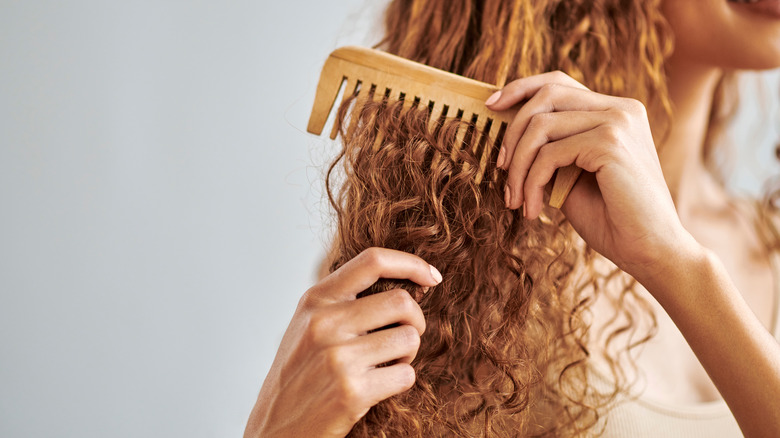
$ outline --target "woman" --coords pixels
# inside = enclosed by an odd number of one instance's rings
[[[488,82],[511,81],[485,103],[497,111],[523,103],[493,157],[498,171],[494,183],[477,185],[447,158],[447,135],[458,127],[447,121],[434,133],[412,135],[423,115],[387,118],[375,129],[364,128],[345,141],[346,182],[333,202],[340,218],[332,272],[304,294],[254,407],[245,436],[445,435],[552,436],[583,434],[671,436],[697,432],[703,436],[780,436],[780,347],[769,331],[777,303],[770,260],[777,242],[767,219],[772,209],[730,197],[707,162],[722,114],[724,79],[732,69],[766,69],[780,66],[780,1],[592,1],[392,1],[387,12],[384,50]],[[545,191],[557,168],[573,163],[585,170],[560,212],[544,207]],[[409,280],[406,284],[385,284],[368,297],[354,298],[382,278]],[[376,129],[384,135],[379,152],[360,146],[376,140]],[[363,111],[362,118],[394,111],[377,107]],[[650,399],[666,408],[646,410]]]

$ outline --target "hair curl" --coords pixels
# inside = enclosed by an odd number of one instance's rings
[[[382,279],[366,294],[402,286],[420,301],[428,326],[413,365],[418,375],[414,388],[377,404],[352,429],[350,436],[566,436],[598,433],[599,413],[630,379],[622,363],[632,364],[628,352],[653,333],[637,333],[637,318],[653,317],[646,302],[633,292],[633,282],[614,269],[603,272],[594,264],[595,254],[576,238],[560,212],[546,207],[540,220],[530,221],[505,208],[501,190],[506,175],[495,168],[497,139],[488,139],[467,122],[448,118],[429,129],[429,112],[425,107],[403,111],[399,103],[368,103],[348,118],[353,99],[347,97],[338,111],[343,148],[328,170],[327,192],[339,222],[331,256],[333,271],[368,247],[379,246],[414,253],[438,267],[445,280],[423,295],[416,285]],[[393,0],[386,11],[385,36],[378,46],[391,53],[482,81],[501,84],[509,80],[553,70],[564,71],[596,92],[637,98],[646,104],[657,137],[663,136],[672,112],[663,67],[672,45],[670,31],[659,11],[659,0],[513,0]],[[592,338],[603,340],[601,355],[613,376],[607,388],[593,386],[590,363],[594,353],[587,350]],[[611,301],[614,313],[598,334],[591,331],[589,311],[598,296]],[[456,130],[467,129],[467,147],[456,143]],[[482,154],[489,156],[484,178],[478,178]]]
[[[427,131],[428,112],[424,109],[413,110],[401,116],[399,103],[385,107],[369,103],[361,112],[360,119],[365,121],[346,142],[342,158],[348,180],[337,198],[332,199],[339,219],[333,270],[372,245],[411,252],[436,265],[445,280],[422,296],[414,289],[427,320],[427,330],[413,365],[418,375],[414,389],[378,404],[354,427],[353,436],[380,436],[497,435],[500,430],[531,430],[539,420],[532,420],[527,407],[550,402],[538,398],[548,392],[537,390],[546,384],[542,372],[564,357],[553,357],[555,353],[580,349],[578,361],[585,358],[584,350],[576,346],[577,336],[561,337],[560,333],[578,331],[579,325],[559,317],[574,310],[562,294],[574,265],[574,254],[569,247],[565,229],[559,220],[524,221],[518,213],[504,208],[502,197],[490,181],[494,175],[500,185],[504,175],[490,174],[478,184],[479,156],[466,147],[453,154],[456,133],[463,123],[452,119],[433,132]],[[398,285],[394,282],[379,282],[374,290],[387,290]],[[378,131],[384,134],[379,148],[372,148]]]

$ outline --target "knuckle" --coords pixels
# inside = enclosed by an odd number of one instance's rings
[[[398,367],[398,373],[397,377],[399,385],[405,390],[411,389],[416,380],[416,373],[414,369],[411,365],[405,364]]]
[[[615,145],[620,143],[621,133],[620,128],[613,124],[604,124],[601,128],[602,135],[607,142],[614,146]]]
[[[316,299],[315,298],[319,293],[320,285],[314,285],[307,290],[301,297],[299,301],[298,306],[300,309],[307,310],[314,308]]]
[[[367,266],[379,268],[383,266],[384,260],[384,256],[382,251],[380,248],[372,247],[361,252],[359,256],[362,262],[366,264]]]
[[[554,83],[549,83],[542,86],[538,92],[541,96],[545,100],[550,98],[557,93],[558,89],[559,89],[559,85]]]
[[[552,116],[548,113],[538,113],[531,116],[528,126],[527,131],[528,133],[539,134],[543,133],[549,125]]]
[[[554,157],[553,151],[552,147],[541,147],[537,153],[537,156],[535,161],[543,165],[547,163],[550,159]]]
[[[536,161],[537,164],[529,170],[528,179],[528,185],[532,188],[546,185],[547,181],[544,179],[549,177],[548,172],[551,172],[560,165],[562,159],[557,150],[552,147],[546,147],[539,150]]]
[[[570,76],[560,70],[556,70],[552,72],[552,75],[554,75],[555,79],[563,81],[564,80],[566,80],[570,78]]]
[[[644,104],[640,101],[636,99],[632,98],[624,98],[625,105],[628,112],[634,115],[647,115],[647,110]]]
[[[536,154],[536,150],[538,149],[538,145],[531,146],[531,142],[528,141],[534,139],[537,131],[527,131],[524,135],[525,140],[521,143],[521,147],[518,147],[515,151],[515,155],[510,166],[515,172],[524,171],[523,167],[530,166]]]
[[[417,349],[420,344],[420,336],[416,328],[410,325],[403,325],[398,328],[398,342],[402,345],[411,349]]]
[[[401,289],[397,289],[392,291],[389,297],[390,301],[390,305],[394,308],[398,309],[401,313],[406,314],[413,311],[415,306],[417,306],[416,302],[415,302],[407,291]]]
[[[320,311],[311,312],[308,323],[307,330],[310,339],[316,344],[324,343],[325,339],[327,339],[332,331],[333,323],[331,317],[324,312]]]
[[[610,112],[612,121],[616,123],[622,124],[626,125],[630,123],[630,122],[633,117],[633,115],[627,107],[622,108],[618,108],[614,109]]]
[[[350,362],[348,355],[343,347],[334,346],[325,350],[325,361],[326,365],[332,374],[339,377],[342,380],[348,379],[349,375],[347,372],[347,367]]]
[[[356,412],[360,411],[363,403],[362,391],[356,379],[346,377],[339,380],[338,385],[338,390],[339,398],[345,407]]]

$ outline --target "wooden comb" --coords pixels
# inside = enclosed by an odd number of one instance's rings
[[[402,107],[405,111],[416,105],[425,105],[430,108],[429,125],[432,129],[441,117],[455,117],[467,122],[475,123],[477,132],[483,133],[488,126],[488,137],[496,142],[500,133],[513,118],[516,113],[515,109],[496,112],[489,110],[483,102],[499,88],[497,86],[474,80],[377,50],[350,46],[336,49],[329,56],[322,68],[307,131],[320,136],[345,81],[343,97],[355,96],[356,100],[352,112],[352,122],[348,127],[348,133],[354,128],[359,110],[368,101],[403,101]],[[549,204],[560,209],[582,170],[573,164],[557,170]],[[478,179],[484,174],[486,164],[492,149],[486,147],[482,154]],[[456,145],[462,145],[467,130],[460,129],[456,138]],[[335,122],[329,138],[335,139],[338,131],[338,126]]]

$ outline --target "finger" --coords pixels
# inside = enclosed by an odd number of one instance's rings
[[[507,164],[511,161],[518,142],[525,132],[530,122],[534,116],[545,113],[576,111],[604,111],[612,108],[615,102],[612,97],[577,88],[558,85],[546,85],[537,92],[527,103],[522,106],[508,126],[506,130],[499,155],[504,159],[500,161],[499,167],[506,168]]]
[[[508,109],[518,103],[529,98],[535,94],[544,86],[550,84],[554,84],[586,90],[589,90],[585,86],[561,71],[554,71],[515,80],[511,82],[501,89],[496,100],[486,104],[490,109],[499,111]]]
[[[334,311],[341,315],[336,315],[337,320],[341,321],[342,329],[354,334],[362,334],[392,324],[406,324],[415,328],[420,336],[424,333],[426,325],[424,315],[419,305],[408,292],[402,289],[395,289],[367,296],[360,299],[341,303]]]
[[[358,337],[348,342],[345,347],[352,350],[352,355],[360,361],[362,366],[372,368],[385,363],[396,361],[410,364],[416,355],[420,345],[420,336],[416,328],[410,325],[401,325],[396,327],[389,328]]]
[[[567,137],[585,132],[605,122],[605,115],[600,112],[590,111],[570,111],[554,113],[541,113],[532,117],[524,134],[519,140],[511,160],[507,165],[508,171],[506,186],[506,202],[507,208],[516,209],[524,203],[524,194],[522,188],[529,169],[536,158],[539,151],[544,145]]]
[[[319,298],[337,301],[355,300],[357,294],[366,289],[380,278],[407,279],[425,287],[436,286],[441,280],[441,274],[433,267],[419,257],[405,252],[382,248],[370,248],[365,250],[314,286],[307,294],[315,295]]]
[[[369,371],[366,375],[365,387],[368,392],[367,397],[372,405],[390,397],[408,390],[413,386],[416,379],[415,372],[411,365],[404,363],[398,363],[390,366],[376,368]]]
[[[523,189],[525,198],[525,218],[532,219],[537,217],[543,208],[544,189],[557,169],[575,163],[584,170],[594,173],[599,169],[593,167],[593,160],[587,158],[588,155],[601,154],[603,153],[599,140],[598,127],[580,134],[568,137],[558,141],[549,143],[540,150],[528,173]]]

